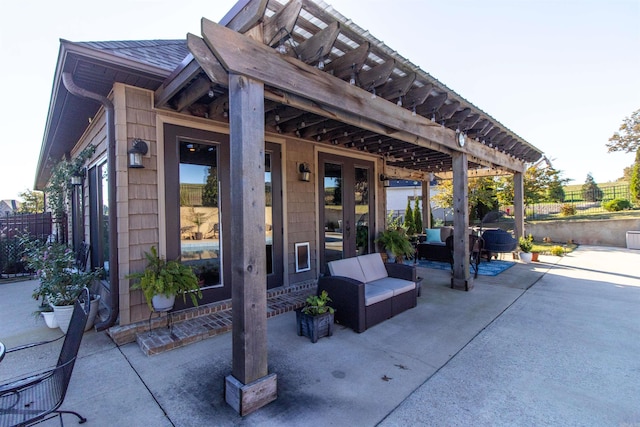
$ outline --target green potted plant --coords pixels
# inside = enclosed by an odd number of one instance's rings
[[[309,337],[314,344],[318,339],[325,336],[330,336],[333,334],[334,314],[335,310],[329,304],[331,301],[326,290],[319,295],[312,295],[307,298],[304,306],[296,310],[296,318],[298,335]]]
[[[390,260],[394,260],[398,263],[402,263],[404,257],[411,257],[415,250],[405,230],[401,227],[391,227],[379,233],[378,237],[376,241],[387,253]]]
[[[194,234],[195,240],[203,240],[203,234],[200,229],[200,228],[212,215],[206,212],[200,212],[195,210],[192,206],[187,216],[188,221],[192,222],[196,227],[197,231]]]
[[[531,251],[533,247],[532,238],[531,234],[527,237],[521,236],[518,241],[518,244],[521,252],[519,256],[522,261],[526,263],[530,263],[532,259]]]
[[[70,321],[74,303],[84,288],[91,288],[94,280],[98,280],[102,273],[102,268],[91,271],[81,271],[75,268],[75,252],[65,244],[55,242],[47,243],[37,240],[25,235],[21,237],[21,243],[25,250],[25,258],[27,267],[35,273],[39,280],[39,286],[32,292],[32,297],[37,300],[42,298],[41,306],[50,305],[53,309],[54,315],[61,330],[66,333]],[[97,295],[92,298],[97,302]]]
[[[188,294],[194,306],[198,306],[198,300],[202,295],[197,278],[191,267],[174,260],[169,260],[159,257],[156,249],[153,245],[149,251],[144,254],[148,264],[143,272],[130,274],[126,277],[135,281],[131,286],[132,290],[142,290],[146,301],[150,309],[157,312],[172,310],[176,295],[182,294],[184,302]]]

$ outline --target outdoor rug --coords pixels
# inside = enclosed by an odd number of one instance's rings
[[[516,264],[515,262],[499,260],[493,260],[490,262],[482,261],[479,265],[478,275],[486,276],[496,276]],[[426,260],[419,260],[416,266],[442,270],[451,270],[450,264],[446,262],[442,262]],[[412,260],[404,262],[409,265],[414,264]],[[470,273],[474,274],[474,269],[470,266]]]

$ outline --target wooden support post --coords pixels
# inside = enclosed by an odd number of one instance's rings
[[[451,287],[455,289],[463,290],[467,291],[473,289],[473,278],[470,273],[469,252],[469,237],[468,184],[467,180],[468,165],[467,154],[461,152],[457,152],[452,155],[453,177],[453,190],[454,228],[453,236],[454,244],[454,252],[453,254],[454,266],[453,276],[451,280]]]
[[[233,214],[230,218],[231,238],[232,320],[232,343],[233,352],[232,375],[225,379],[225,397],[227,402],[243,416],[277,399],[276,375],[268,375],[267,357],[266,298],[266,257],[263,239],[257,237],[265,235],[264,147],[264,87],[262,83],[230,72],[229,80],[230,136],[230,172],[231,210]]]
[[[422,181],[422,211],[423,221],[424,228],[432,228],[431,219],[430,189],[430,181]],[[420,230],[420,233],[424,233],[424,230]]]
[[[520,237],[524,236],[524,190],[523,173],[517,172],[513,176],[514,188],[514,233],[516,240]]]

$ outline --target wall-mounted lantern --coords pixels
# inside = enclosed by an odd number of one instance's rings
[[[141,139],[137,138],[133,140],[132,148],[128,151],[129,159],[129,168],[144,168],[142,161],[143,156],[148,153],[148,144]]]
[[[307,163],[302,163],[299,165],[300,179],[301,181],[308,182],[310,181],[310,173],[311,173],[309,164]]]

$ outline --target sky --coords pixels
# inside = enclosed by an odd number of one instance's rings
[[[634,160],[634,154],[607,153],[606,144],[625,118],[640,107],[640,0],[324,0],[345,16],[533,145],[542,150],[556,168],[574,184],[583,183],[589,172],[597,182],[615,181]],[[201,17],[217,22],[235,5],[235,0],[115,0],[89,7],[86,0],[27,0],[2,3],[0,10],[0,79],[2,99],[0,103],[0,199],[18,199],[18,192],[33,188],[36,168],[48,110],[60,39],[77,41],[168,39],[184,39],[189,32],[199,35]]]

